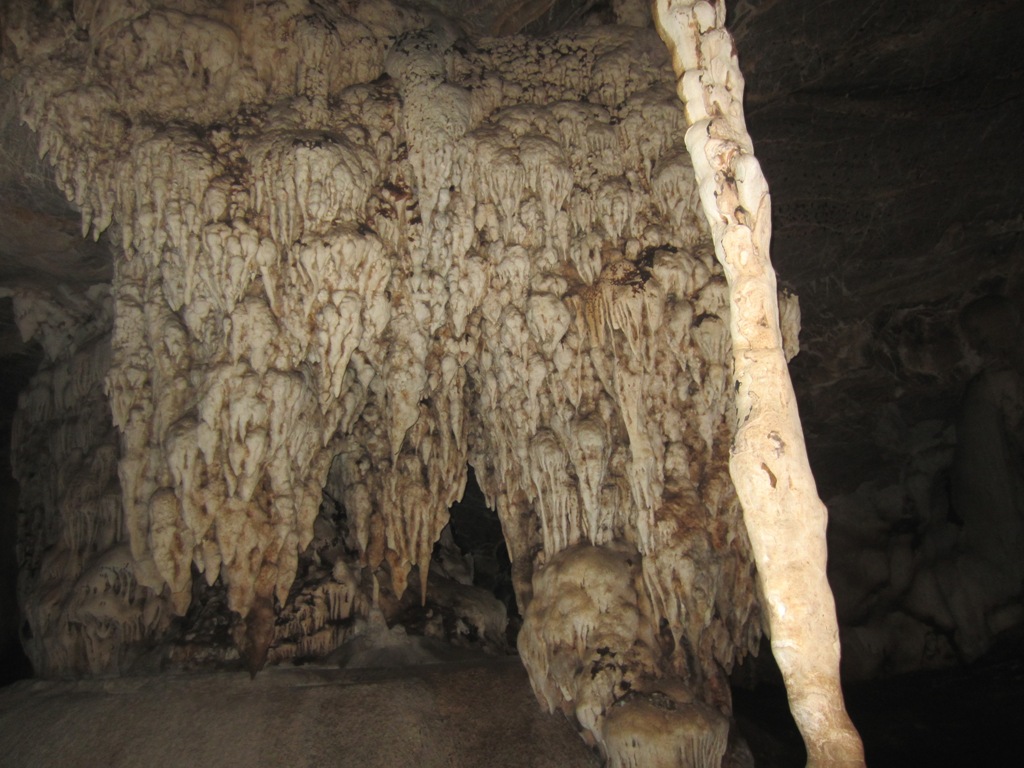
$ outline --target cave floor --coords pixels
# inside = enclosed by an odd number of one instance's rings
[[[148,676],[86,681],[22,681],[0,689],[0,768],[36,768],[62,766],[115,768],[205,765],[222,768],[351,766],[361,768],[596,768],[601,763],[564,717],[544,714],[537,705],[518,657],[479,657],[437,663],[342,669],[314,665],[269,667],[252,680],[245,671]],[[1005,755],[1015,752],[1024,721],[1024,640],[1018,640],[969,667],[846,686],[848,708],[863,737],[870,767],[1005,765]],[[805,755],[780,686],[765,685],[734,691],[734,712],[759,768],[803,768]]]
[[[222,768],[313,768],[343,766],[365,768],[593,768],[600,763],[564,717],[546,715],[538,707],[518,657],[404,667],[347,670],[308,666],[284,666],[265,669],[252,681],[244,671],[67,682],[25,680],[0,690],[0,766],[14,768],[73,766],[77,768],[157,768],[200,765]]]

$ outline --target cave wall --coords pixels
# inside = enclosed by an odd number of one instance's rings
[[[1024,118],[1016,31],[1024,22],[1020,3],[837,3],[792,1],[729,3],[730,17],[747,83],[747,120],[773,194],[773,259],[782,284],[799,288],[802,312],[801,353],[791,364],[815,478],[830,510],[829,563],[843,635],[844,674],[860,678],[946,665],[974,659],[1017,622],[1023,589],[1014,567],[986,553],[978,538],[1015,540],[1021,519],[1020,497],[1001,508],[1017,510],[1002,517],[976,513],[984,494],[955,491],[954,475],[965,476],[964,436],[986,446],[1017,444],[1009,452],[1020,457],[1016,416],[1004,407],[1007,434],[988,427],[984,440],[970,437],[969,401],[984,370],[1019,377],[1019,362],[978,351],[963,324],[973,305],[1008,304],[1013,308],[995,325],[1014,335],[1021,310],[1024,229],[1020,216],[1019,126]],[[1008,470],[995,485],[1005,488],[1019,482],[1019,470]],[[970,616],[953,606],[964,598],[983,607]],[[759,45],[757,40],[786,40],[786,45]]]
[[[34,671],[40,676],[61,676],[73,671],[97,675],[120,669],[144,643],[165,629],[171,616],[158,574],[136,564],[122,538],[123,506],[117,477],[118,445],[102,383],[110,362],[109,342],[113,308],[108,286],[100,284],[79,295],[64,292],[48,295],[19,290],[14,299],[14,317],[25,335],[43,341],[44,361],[21,395],[12,428],[12,470],[20,489],[18,530],[19,600],[25,615],[21,634]]]

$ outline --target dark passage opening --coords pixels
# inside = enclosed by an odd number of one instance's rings
[[[476,479],[473,468],[469,466],[466,488],[462,499],[450,507],[450,520],[446,530],[435,546],[432,557],[432,567],[444,571],[450,569],[463,569],[461,576],[470,580],[473,586],[489,592],[505,605],[509,620],[506,635],[510,648],[514,648],[522,618],[519,613],[512,578],[511,563],[501,525],[497,512],[487,506],[485,496]]]

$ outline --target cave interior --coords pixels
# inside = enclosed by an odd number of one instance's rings
[[[131,681],[224,676],[278,688],[274,670],[343,670],[370,701],[396,678],[458,680],[477,708],[466,670],[516,660],[517,684],[540,715],[563,714],[579,756],[539,745],[530,765],[802,765],[806,756],[770,645],[769,607],[729,464],[736,419],[734,296],[693,156],[670,56],[644,0],[320,0],[6,0],[0,4],[0,401],[0,524],[0,720],[11,735],[45,689],[52,701]],[[1024,709],[1024,76],[1019,44],[1024,5],[1013,0],[842,3],[831,0],[730,0],[676,4],[723,9],[741,71],[741,113],[768,186],[778,323],[818,496],[828,510],[828,569],[847,705],[871,765],[978,765],[1008,749]],[[408,751],[375,764],[349,744],[350,765],[435,764]],[[6,745],[28,765],[47,765],[25,737]]]

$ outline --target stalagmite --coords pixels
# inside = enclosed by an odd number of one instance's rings
[[[686,106],[688,149],[692,157],[702,204],[713,233],[716,253],[728,280],[737,419],[729,469],[743,508],[745,522],[765,596],[772,647],[786,683],[791,709],[808,749],[808,766],[853,766],[865,764],[860,738],[846,713],[839,681],[839,639],[833,599],[825,574],[825,528],[827,512],[817,493],[807,458],[780,329],[775,277],[769,258],[770,197],[745,126],[742,108],[743,82],[731,38],[725,29],[725,3],[701,0],[657,0],[654,11],[658,29],[672,53],[679,97]]]

